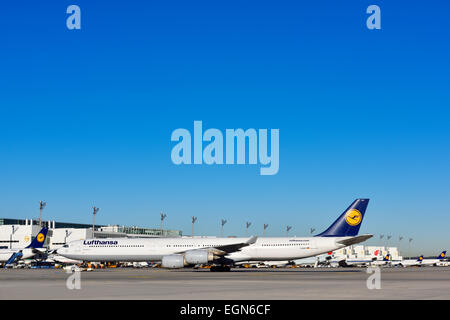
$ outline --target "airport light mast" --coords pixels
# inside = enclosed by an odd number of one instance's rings
[[[248,237],[248,228],[251,226],[251,222],[246,222],[246,237]]]
[[[65,244],[67,243],[67,239],[72,233],[72,231],[65,230],[65,234],[64,243]]]
[[[382,234],[379,235],[380,243],[380,247],[381,245],[382,242],[380,241],[383,239],[384,235]]]
[[[401,242],[403,238],[403,236],[399,236],[399,252],[401,249]]]
[[[286,229],[286,236],[288,236],[288,232],[290,231],[292,227],[291,226],[287,226]]]
[[[192,217],[192,237],[194,237],[194,225],[197,220],[197,217],[193,216]]]
[[[14,234],[18,229],[19,228],[18,225],[16,229],[14,225],[12,225],[12,233],[10,235],[10,249],[12,249],[13,237]]]
[[[223,237],[223,233],[224,225],[226,224],[227,220],[223,219],[221,221],[221,237]]]
[[[93,233],[93,238],[95,238],[95,216],[98,212],[100,208],[98,208],[94,206],[93,209],[93,229],[92,227]]]
[[[266,229],[268,228],[269,224],[264,224],[264,229],[263,236],[267,235],[266,234]]]
[[[162,212],[160,213],[161,225],[160,223],[161,227],[160,228],[161,232],[161,236],[163,236],[163,223],[164,219],[168,216]]]
[[[42,227],[42,212],[45,207],[47,203],[43,201],[40,201],[40,214],[39,223],[39,227]]]
[[[409,259],[411,255],[410,248],[411,250],[411,243],[413,240],[413,238],[409,238],[409,242],[408,251]]]
[[[310,236],[313,236],[311,235],[315,232],[315,228],[310,228]]]

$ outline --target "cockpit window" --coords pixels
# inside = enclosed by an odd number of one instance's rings
[[[63,248],[68,248],[69,246],[70,245],[67,244],[63,245]]]

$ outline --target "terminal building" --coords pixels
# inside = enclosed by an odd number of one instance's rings
[[[48,227],[49,231],[44,246],[51,250],[57,249],[72,241],[94,238],[121,238],[125,237],[130,238],[132,237],[137,238],[176,237],[182,237],[182,232],[178,230],[172,230],[138,227],[135,226],[131,227],[112,225],[108,226],[102,225],[95,226],[95,231],[93,231],[92,225],[88,224],[71,223],[51,221],[42,221],[42,226]],[[0,218],[0,249],[21,249],[27,246],[34,238],[41,229],[38,219],[20,219]]]
[[[353,245],[348,247],[333,251],[335,257],[344,257],[350,259],[362,259],[373,258],[382,259],[388,254],[390,254],[392,260],[403,260],[403,258],[400,254],[398,247],[376,246]]]

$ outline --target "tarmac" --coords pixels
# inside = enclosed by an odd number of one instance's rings
[[[211,272],[206,269],[195,270],[191,269],[170,270],[146,268],[142,269],[125,268],[115,269],[97,269],[90,272],[79,272],[79,282],[75,280],[75,275],[60,269],[0,269],[0,299],[153,299],[176,300],[207,300],[211,299],[224,300],[252,300],[329,299],[450,299],[450,267],[413,267],[411,268],[380,268],[380,289],[376,289],[377,281],[370,277],[375,277],[376,273],[368,273],[366,268],[333,268],[261,269],[233,269],[229,272]],[[368,281],[372,289],[368,288]]]

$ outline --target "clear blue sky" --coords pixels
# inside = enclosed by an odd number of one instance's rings
[[[262,235],[263,223],[269,223],[268,236],[283,236],[286,225],[293,226],[290,235],[306,235],[311,226],[322,232],[357,196],[372,199],[360,232],[393,235],[392,244],[398,244],[399,235],[414,238],[412,253],[437,254],[442,249],[450,249],[449,229],[450,223],[450,34],[450,3],[417,1],[204,1],[77,1],[4,2],[0,14],[0,183],[1,217],[37,218],[39,199],[49,202],[44,214],[45,219],[90,223],[92,205],[102,208],[95,220],[100,224],[159,226],[159,211],[167,213],[166,226],[191,234],[190,216],[197,215],[196,234],[219,235],[221,218],[227,218],[226,234],[245,235],[245,221],[253,222],[249,233]],[[280,128],[280,170],[276,176],[260,176],[259,166],[175,166],[170,159],[172,131],[178,127],[192,130],[193,120],[202,120],[204,128]],[[366,27],[366,9],[371,3],[381,6],[382,30],[369,31]],[[81,6],[82,30],[71,31],[66,28],[66,9],[71,3]]]

